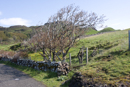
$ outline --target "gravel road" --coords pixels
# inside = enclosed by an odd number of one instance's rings
[[[46,86],[39,82],[35,80],[29,76],[18,70],[6,65],[2,64],[0,64],[0,87],[46,87]]]

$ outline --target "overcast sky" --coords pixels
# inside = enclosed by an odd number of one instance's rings
[[[119,29],[124,30],[122,29],[130,28],[130,0],[0,0],[0,26],[7,27],[14,25],[22,25],[31,26],[40,25],[46,23],[48,19],[50,16],[55,14],[61,8],[67,6],[71,4],[74,4],[75,6],[79,6],[81,10],[87,11],[90,12],[94,12],[100,15],[104,14],[105,15],[107,20],[104,24],[104,26],[111,27],[115,29]],[[98,28],[99,31],[102,28]]]

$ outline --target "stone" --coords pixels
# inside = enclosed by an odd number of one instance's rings
[[[9,61],[15,64],[25,66],[31,67],[37,70],[41,70],[45,71],[49,70],[53,72],[56,72],[58,76],[65,75],[68,73],[69,69],[69,64],[65,62],[62,63],[61,61],[57,62],[52,61],[54,62],[47,62],[43,61],[37,62],[31,60],[23,59],[19,59],[18,55],[17,57],[16,55],[13,59],[11,58],[4,57],[0,55],[0,60],[7,61]]]

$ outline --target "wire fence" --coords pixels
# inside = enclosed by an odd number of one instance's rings
[[[94,58],[92,57],[94,57],[99,54],[103,56],[104,56],[105,52],[108,52],[106,53],[111,54],[106,56],[110,56],[112,54],[118,53],[117,54],[123,51],[128,50],[128,47],[130,50],[130,42],[129,44],[130,40],[130,35],[129,35],[129,39],[128,41],[128,36],[126,35],[125,35],[121,38],[119,39],[121,40],[116,40],[116,39],[113,41],[108,41],[104,43],[99,43],[94,45],[96,46],[88,47],[83,47],[85,46],[81,47],[78,51],[78,54],[74,56],[70,56],[72,55],[70,52],[68,60],[66,60],[69,64],[70,62],[70,67],[76,67],[80,66],[85,65],[90,61]],[[31,60],[38,61],[34,59],[33,59],[30,57],[28,58],[20,58],[23,59],[27,60]],[[39,60],[42,61],[40,60],[44,61],[42,56],[41,58],[40,56]],[[60,58],[57,54],[57,59],[58,59]],[[109,33],[108,31],[107,33]],[[10,56],[9,58],[11,58]],[[130,31],[129,32],[130,34]]]
[[[113,55],[119,55],[124,52],[128,50],[128,43],[129,43],[126,37],[125,40],[123,37],[122,39],[113,41],[111,41],[113,42],[109,41],[105,43],[101,43],[97,44],[93,47],[84,47],[84,45],[81,49],[80,47],[78,54],[75,56],[71,56],[71,52],[69,56],[69,61],[67,61],[70,65],[71,68],[76,68],[87,64],[89,61],[94,60],[98,60],[102,59],[103,61],[103,58],[107,58],[104,60],[111,60]]]

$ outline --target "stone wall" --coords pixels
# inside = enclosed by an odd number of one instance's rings
[[[32,60],[22,59],[16,59],[4,57],[0,56],[0,60],[3,61],[8,61],[17,65],[26,66],[33,68],[37,70],[48,71],[56,72],[58,76],[62,75],[66,75],[69,71],[69,64],[65,62],[63,64],[61,61],[57,62],[49,62],[41,61],[37,62]]]

